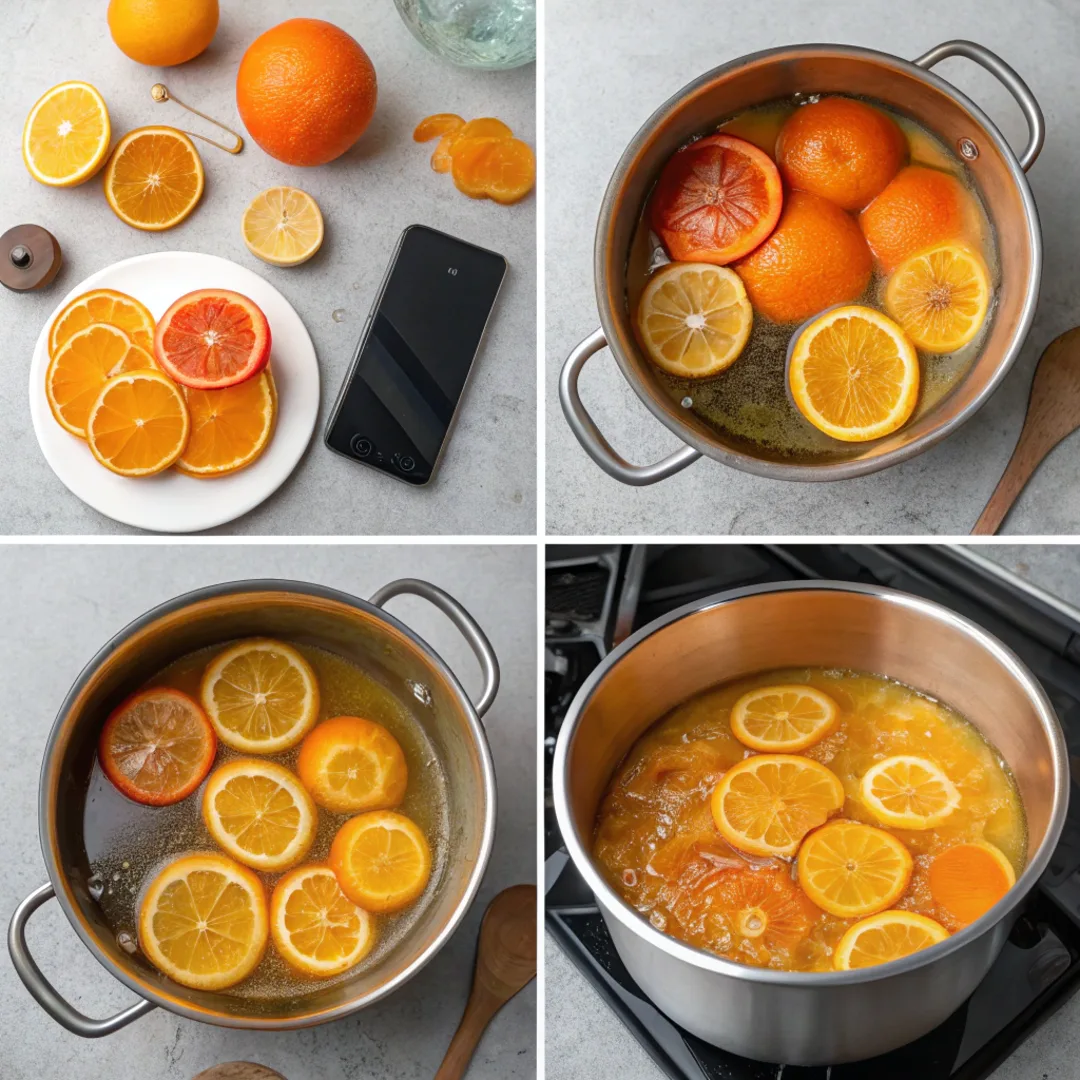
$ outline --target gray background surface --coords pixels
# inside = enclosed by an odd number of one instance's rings
[[[445,588],[466,606],[489,635],[501,662],[502,687],[485,721],[497,773],[499,807],[495,847],[478,899],[451,940],[427,967],[396,994],[353,1017],[302,1031],[275,1033],[239,1032],[181,1020],[159,1008],[115,1035],[89,1042],[67,1033],[39,1008],[16,977],[5,949],[0,952],[0,1076],[7,1080],[187,1080],[214,1063],[250,1059],[280,1070],[288,1080],[417,1080],[433,1075],[461,1016],[469,989],[476,938],[482,913],[495,894],[511,884],[535,880],[536,688],[535,547],[415,546],[404,549],[379,546],[41,546],[0,548],[0,587],[9,617],[0,629],[0,697],[9,704],[0,717],[0,785],[6,810],[0,854],[5,871],[0,881],[0,920],[5,926],[17,902],[46,880],[36,829],[38,768],[49,727],[70,683],[103,643],[132,619],[158,603],[200,585],[255,576],[294,578],[323,583],[363,597],[397,576],[421,576]],[[96,1017],[108,1016],[136,1000],[91,957],[53,901],[36,913],[29,927],[29,943],[46,976],[79,1010]],[[468,1074],[471,1080],[527,1080],[535,1075],[536,990],[533,982],[503,1008],[482,1041]],[[401,596],[387,606],[440,653],[473,697],[481,678],[471,651],[444,616],[417,598]]]
[[[665,1074],[652,1062],[640,1045],[551,938],[545,936],[545,985],[546,1075],[549,1080],[588,1080],[617,1072],[620,1080],[662,1080]],[[1077,1075],[1077,1062],[1080,1051],[1080,997],[1074,997],[995,1071],[992,1080],[1073,1080]],[[1080,546],[977,545],[977,553],[993,559],[1026,580],[1072,604],[1080,606]]]
[[[817,0],[766,0],[718,5],[712,0],[683,0],[672,6],[645,0],[583,4],[575,0],[546,0],[546,351],[547,513],[549,534],[819,534],[967,534],[1001,475],[1020,431],[1033,367],[1048,342],[1080,321],[1080,295],[1076,290],[1080,228],[1074,180],[1080,170],[1080,117],[1075,108],[1080,82],[1080,6],[1072,0],[1034,0],[1020,5],[993,0]],[[654,109],[700,73],[758,49],[803,42],[853,43],[912,58],[952,38],[972,38],[1001,55],[1028,82],[1047,116],[1046,146],[1029,175],[1043,225],[1045,257],[1041,298],[1033,329],[1013,370],[991,402],[952,439],[912,461],[860,480],[823,485],[768,481],[704,460],[650,489],[628,488],[604,475],[581,450],[562,417],[556,394],[557,373],[571,349],[598,326],[592,270],[593,231],[604,189],[625,146]],[[582,399],[616,449],[636,464],[657,461],[681,445],[643,406],[605,350],[589,361],[581,379]],[[1073,436],[1055,451],[1027,489],[1004,531],[1022,534],[1072,534],[1080,527],[1080,502],[1074,481],[1080,460],[1080,438]],[[949,59],[934,69],[980,104],[1015,148],[1023,146],[1027,131],[1016,104],[990,74],[962,59]]]
[[[287,0],[221,0],[221,22],[211,48],[187,64],[167,69],[143,67],[120,53],[108,33],[105,3],[82,0],[3,0],[0,54],[5,74],[0,87],[0,232],[23,221],[42,224],[57,236],[66,258],[59,278],[41,294],[16,294],[0,288],[0,320],[5,348],[5,378],[0,381],[0,439],[9,450],[0,485],[0,531],[13,534],[132,532],[79,502],[54,476],[36,445],[26,397],[30,359],[40,329],[62,297],[89,274],[130,255],[166,250],[199,251],[232,259],[262,275],[296,308],[314,341],[322,375],[322,401],[316,434],[296,471],[269,501],[217,532],[285,535],[534,534],[536,517],[536,288],[535,195],[512,208],[467,198],[428,166],[432,144],[415,145],[410,132],[425,114],[448,111],[471,117],[495,114],[535,146],[535,64],[508,73],[472,72],[450,66],[426,51],[410,34],[391,1],[320,0],[300,6]],[[174,104],[155,104],[148,91],[160,79],[185,102],[242,133],[234,92],[236,68],[248,44],[267,28],[298,14],[335,22],[359,41],[374,62],[379,84],[378,110],[357,146],[336,161],[317,168],[292,167],[273,160],[251,140],[237,158],[198,141],[207,177],[202,202],[184,223],[163,233],[139,232],[117,219],[104,199],[100,176],[73,190],[53,190],[33,181],[21,161],[20,136],[25,117],[40,94],[56,83],[77,78],[95,84],[108,104],[114,138],[146,124],[167,124],[222,136]],[[400,231],[413,222],[427,224],[506,255],[510,269],[438,474],[429,487],[416,489],[330,453],[321,443],[321,433]],[[295,268],[273,268],[248,252],[239,233],[242,212],[257,192],[282,183],[303,188],[319,202],[327,226],[323,248],[311,261]]]

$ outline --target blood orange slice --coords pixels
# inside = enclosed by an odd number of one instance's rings
[[[162,369],[177,382],[196,390],[222,389],[242,382],[263,370],[269,361],[271,349],[271,331],[265,315],[253,301],[239,293],[218,289],[205,289],[187,294],[176,301],[158,322],[154,342],[155,354]]]

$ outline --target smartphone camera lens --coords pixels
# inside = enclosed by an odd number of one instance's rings
[[[372,442],[366,437],[359,435],[355,435],[350,442],[350,446],[354,454],[359,457],[364,458],[368,457],[372,452],[374,448]]]
[[[415,466],[415,460],[410,456],[406,455],[401,457],[398,463],[401,470],[405,472],[410,472],[414,470]]]

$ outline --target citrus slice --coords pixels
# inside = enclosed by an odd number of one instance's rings
[[[882,823],[893,827],[916,830],[932,829],[942,823],[960,804],[961,796],[955,785],[938,765],[927,759],[910,755],[896,755],[878,762],[865,773],[860,782],[860,794],[868,810]]]
[[[254,301],[239,293],[218,289],[205,289],[186,294],[172,304],[157,324],[154,349],[159,364],[175,381],[193,389],[209,390],[230,387],[251,378],[267,366],[271,351],[271,331],[265,315]]]
[[[1015,884],[1016,876],[1013,866],[999,849],[987,842],[975,841],[956,844],[937,855],[931,863],[928,876],[929,888],[934,901],[955,928],[959,929],[973,922],[993,907]]]
[[[182,985],[203,990],[221,990],[240,983],[254,971],[263,956],[268,937],[268,917],[265,890],[255,873],[217,853],[184,856],[167,865],[151,883],[142,902],[139,918],[139,943],[146,956],[160,971]]]
[[[317,725],[305,738],[297,762],[297,773],[317,804],[333,811],[352,812],[395,808],[405,796],[408,777],[407,763],[399,743],[385,727],[368,719],[352,716],[339,716]]]
[[[856,442],[880,438],[900,428],[910,418],[917,402],[920,379],[919,363],[914,349],[898,325],[871,307],[847,304],[817,317],[794,340],[787,376],[794,403],[809,422],[828,435],[841,441]]]
[[[639,332],[652,362],[669,373],[678,376],[696,378],[712,376],[729,367],[738,359],[749,337],[753,319],[753,311],[741,279],[732,270],[707,263],[687,263],[675,262],[661,269],[650,279],[640,299],[637,320]]]
[[[319,690],[314,670],[296,649],[281,642],[268,639],[249,639],[222,651],[208,666],[201,681],[200,697],[212,724],[224,744],[246,753],[271,754],[286,750],[298,744],[317,719],[319,708]]]
[[[213,839],[233,858],[247,866],[264,871],[279,871],[296,865],[305,857],[314,840],[317,826],[317,810],[303,786],[292,772],[280,765],[260,759],[238,759],[218,768],[210,776],[203,795],[202,806],[203,819]]]
[[[347,821],[338,832],[331,846],[329,862],[345,895],[357,905],[370,912],[385,913],[398,911],[413,903],[421,896],[431,876],[432,860],[430,848],[421,830],[408,818],[398,813],[384,810],[362,814]]]
[[[155,322],[149,310],[140,302],[127,294],[112,289],[95,289],[79,296],[68,303],[55,318],[50,328],[49,341],[49,355],[53,358],[59,348],[77,332],[95,324],[106,323],[124,331],[134,343],[149,352],[153,350]]]
[[[242,235],[249,250],[260,259],[273,265],[288,267],[298,265],[308,260],[319,250],[324,238],[324,226],[322,214],[315,200],[304,191],[291,187],[273,187],[258,194],[247,207],[242,218]]]
[[[481,117],[469,121],[452,133],[456,142],[463,142],[469,139],[484,137],[489,137],[499,139],[508,139],[512,137],[513,133],[510,127],[500,120],[492,117]]]
[[[811,900],[826,911],[843,918],[859,917],[876,913],[893,905],[908,887],[913,867],[913,857],[899,840],[884,830],[852,821],[835,821],[817,829],[806,838],[798,852],[798,880]]]
[[[531,148],[524,142],[515,138],[485,137],[463,138],[457,134],[450,148],[452,178],[459,190],[473,198],[488,198],[505,205],[517,203],[533,189],[536,174],[535,157]]]
[[[157,370],[152,355],[133,342],[125,332],[109,324],[92,324],[72,335],[57,351],[47,368],[45,386],[49,406],[57,422],[73,435],[84,439],[91,408],[109,379],[122,373],[144,370]]]
[[[429,116],[420,121],[413,132],[413,139],[417,142],[425,142],[438,137],[442,137],[457,131],[466,125],[463,118],[456,114],[441,113]]]
[[[842,782],[827,768],[814,760],[794,755],[771,755],[761,754],[745,759],[727,771],[711,795],[711,811],[717,829],[732,846],[750,854],[788,856],[794,855],[806,833],[820,825],[845,802]]]
[[[930,353],[941,354],[957,351],[974,339],[986,318],[990,301],[989,273],[981,256],[965,245],[954,243],[941,245],[911,257],[902,262],[889,278],[885,293],[885,308],[916,347]]]
[[[191,434],[186,448],[176,462],[177,470],[192,476],[209,478],[227,475],[246,467],[259,458],[269,443],[277,414],[277,397],[270,370],[266,369],[252,379],[227,389],[203,391],[184,388],[184,396],[191,419]]]
[[[180,691],[168,688],[155,688],[132,695],[115,709],[106,720],[99,742],[99,760],[107,777],[126,796],[140,803],[158,806],[179,802],[195,791],[211,768],[217,749],[217,740],[205,714],[196,702]]]
[[[727,264],[752,251],[768,238],[780,216],[783,200],[781,178],[776,166],[768,155],[748,141],[731,135],[713,135],[694,141],[676,152],[666,163],[649,204],[649,221],[674,261]]]
[[[104,173],[105,194],[110,206],[122,221],[143,231],[161,231],[174,227],[188,217],[200,200],[204,186],[203,165],[192,140],[185,133],[170,127],[144,127],[129,132],[117,143]]]
[[[292,968],[304,974],[324,978],[339,974],[355,966],[371,951],[376,939],[374,919],[344,895],[332,870],[325,866],[304,866],[290,872],[279,881],[272,894],[270,906],[270,932],[278,953]]]
[[[123,476],[135,477],[152,475],[170,467],[182,453],[190,433],[189,416],[179,388],[169,378],[157,371],[141,370],[115,376],[106,382],[90,410],[87,422],[86,437],[94,457],[109,470]]]
[[[950,934],[943,926],[928,917],[905,910],[893,910],[879,913],[856,923],[847,930],[841,939],[833,956],[834,966],[837,970],[850,970],[868,967],[900,959],[946,940]]]
[[[430,161],[432,169],[439,173],[448,173],[452,167],[452,149],[455,139],[455,133],[449,133],[442,137],[433,152]]]
[[[776,753],[800,751],[818,742],[834,730],[839,720],[839,708],[833,699],[812,687],[803,685],[774,685],[752,690],[738,699],[732,709],[730,721],[732,732],[740,742],[754,750]]]
[[[70,187],[86,181],[98,171],[107,154],[111,135],[110,122],[106,105],[100,93],[90,84],[75,81],[62,83],[49,89],[33,106],[24,125],[22,140],[23,160],[30,174],[38,181],[49,186]]]

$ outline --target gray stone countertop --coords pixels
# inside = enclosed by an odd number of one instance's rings
[[[363,597],[394,578],[416,575],[440,585],[464,603],[487,633],[500,659],[503,685],[485,721],[499,788],[495,847],[477,900],[445,947],[414,979],[387,999],[351,1017],[298,1032],[240,1032],[184,1020],[159,1008],[116,1034],[90,1042],[70,1034],[50,1019],[17,979],[5,948],[0,951],[0,1075],[6,1080],[187,1080],[215,1063],[249,1059],[277,1069],[289,1080],[424,1080],[435,1073],[466,1004],[480,919],[491,898],[511,884],[535,881],[536,791],[536,560],[534,547],[242,546],[213,544],[166,548],[159,546],[7,546],[0,554],[0,588],[10,616],[0,628],[0,693],[9,704],[0,718],[4,752],[0,757],[0,783],[7,815],[0,852],[5,870],[0,885],[0,918],[5,926],[16,904],[47,879],[36,833],[38,770],[47,735],[64,695],[82,667],[113,634],[152,606],[202,585],[257,576],[315,581]],[[74,1006],[92,1017],[109,1016],[135,1001],[134,995],[110,977],[82,945],[54,901],[33,916],[27,937],[44,973]],[[534,981],[502,1009],[483,1038],[468,1073],[470,1080],[531,1080],[535,1075],[536,990]],[[416,597],[399,597],[387,607],[438,651],[471,695],[478,693],[481,678],[471,651],[444,616]]]
[[[410,135],[419,118],[438,112],[498,116],[535,146],[535,64],[506,73],[466,71],[435,58],[413,38],[390,0],[320,0],[301,9],[286,0],[226,0],[215,39],[204,55],[169,69],[144,67],[123,56],[109,36],[104,5],[75,0],[4,0],[0,47],[5,74],[0,87],[0,231],[30,221],[52,230],[64,252],[60,277],[41,293],[17,294],[0,288],[0,319],[5,347],[5,378],[0,381],[0,438],[8,449],[0,489],[0,531],[10,534],[73,534],[133,532],[82,504],[55,477],[38,448],[30,421],[27,386],[31,356],[41,327],[64,295],[90,274],[134,254],[170,250],[198,251],[230,259],[264,276],[295,307],[314,341],[322,380],[319,420],[311,443],[293,475],[261,506],[217,532],[281,535],[530,534],[536,529],[536,195],[510,208],[468,198],[428,166],[433,144],[415,145]],[[326,19],[353,34],[373,60],[379,83],[378,108],[370,127],[352,151],[326,166],[298,169],[273,160],[252,141],[236,159],[198,141],[207,177],[202,202],[185,222],[163,233],[140,232],[119,221],[103,198],[100,176],[72,190],[54,190],[33,181],[22,162],[19,140],[25,118],[38,96],[55,83],[78,78],[96,85],[109,106],[114,140],[134,127],[161,123],[221,135],[174,104],[154,104],[150,85],[163,80],[180,99],[242,133],[234,92],[237,65],[248,44],[265,29],[298,14]],[[426,488],[413,488],[339,457],[323,447],[320,436],[400,232],[413,222],[427,224],[507,256],[508,274],[436,479]],[[298,268],[274,268],[249,253],[240,235],[241,213],[259,190],[283,184],[304,188],[320,203],[327,234],[320,253]]]
[[[1080,10],[1069,0],[1036,0],[1017,6],[995,0],[904,0],[769,0],[718,6],[711,0],[683,0],[677,6],[630,0],[616,5],[547,0],[545,81],[546,181],[546,488],[549,535],[848,535],[966,535],[1005,468],[1021,427],[1034,365],[1049,341],[1080,322],[1080,295],[1074,286],[1080,266],[1080,216],[1075,211],[1075,178],[1080,169],[1080,119],[1074,106],[1080,87]],[[651,488],[633,489],[609,478],[588,459],[565,424],[555,392],[559,369],[573,347],[598,327],[592,268],[593,234],[603,192],[625,146],[652,112],[693,78],[714,67],[763,48],[806,42],[854,43],[911,59],[954,37],[973,39],[1001,55],[1026,80],[1046,113],[1046,147],[1028,175],[1042,221],[1044,260],[1041,296],[1034,324],[1015,366],[991,401],[952,438],[909,462],[858,480],[824,485],[764,480],[705,459]],[[648,412],[605,351],[590,360],[581,378],[582,399],[614,447],[635,464],[655,462],[680,447],[679,441]],[[1035,477],[1004,527],[1006,532],[1026,535],[1075,533],[1080,527],[1080,494],[1075,485],[1080,439],[1075,435],[1057,448]],[[1015,148],[1025,144],[1026,126],[1012,98],[992,76],[967,60],[953,58],[934,69],[981,105]]]

